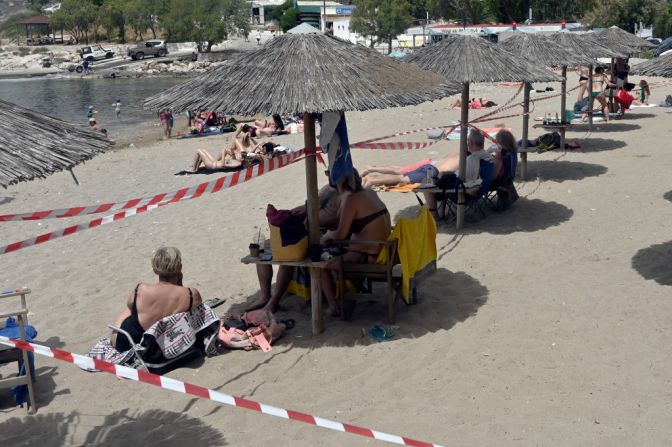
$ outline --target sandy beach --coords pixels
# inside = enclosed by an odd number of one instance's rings
[[[380,343],[361,332],[386,321],[386,309],[381,303],[358,302],[352,322],[326,318],[326,332],[311,336],[309,304],[294,296],[286,297],[279,318],[294,318],[297,324],[269,353],[234,351],[171,371],[171,377],[263,403],[443,445],[514,446],[560,445],[565,446],[672,445],[671,375],[672,263],[672,188],[668,181],[672,164],[670,108],[630,110],[622,120],[596,124],[591,133],[586,125],[573,126],[567,140],[580,142],[582,149],[529,154],[528,180],[516,182],[521,198],[507,211],[469,220],[463,232],[441,223],[437,240],[438,272],[420,288],[418,305],[400,307],[392,340]],[[149,261],[154,249],[172,244],[182,250],[185,284],[199,289],[204,298],[221,297],[228,301],[216,309],[220,315],[241,310],[259,292],[255,269],[239,262],[259,227],[266,228],[266,204],[287,208],[303,203],[306,195],[303,163],[296,163],[225,191],[174,204],[104,226],[0,256],[1,289],[29,286],[30,323],[38,329],[37,343],[85,354],[119,313],[138,281],[155,281]],[[86,373],[68,363],[37,356],[37,416],[26,416],[25,409],[17,408],[8,389],[0,392],[0,436],[7,445],[132,445],[347,446],[386,445],[381,442],[234,408],[98,373]],[[197,147],[215,153],[229,138],[225,136],[158,142],[160,128],[151,126],[141,141],[125,134],[116,148],[74,169],[79,186],[67,172],[0,190],[0,214],[120,201],[166,192],[218,178],[222,174],[173,176],[189,165]],[[448,109],[455,97],[413,107],[346,114],[351,142],[403,131],[447,124],[459,118],[459,110]],[[458,141],[443,141],[421,151],[352,150],[355,164],[405,164],[458,151]],[[0,246],[94,219],[87,217],[0,224]],[[394,219],[419,210],[414,194],[380,193]],[[471,97],[487,97],[503,105],[517,88],[475,84]],[[559,111],[559,97],[535,104],[534,116]],[[484,128],[503,123],[521,138],[521,117],[485,122]],[[303,134],[277,137],[278,142],[302,149]],[[669,94],[669,85],[656,87],[650,77],[654,104]],[[392,141],[424,141],[423,132]],[[572,72],[568,85],[574,87],[578,78]],[[542,134],[541,129],[530,129],[531,138]]]

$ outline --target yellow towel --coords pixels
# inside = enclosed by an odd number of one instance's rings
[[[423,206],[415,219],[399,218],[388,240],[398,240],[398,246],[397,251],[403,274],[402,281],[402,297],[408,303],[410,299],[410,284],[415,274],[437,259],[436,239],[437,229],[436,224],[427,207]],[[380,254],[376,263],[385,263],[388,255],[386,247]]]

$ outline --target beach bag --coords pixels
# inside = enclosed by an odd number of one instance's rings
[[[222,346],[231,349],[236,349],[251,350],[260,349],[264,352],[270,352],[272,344],[280,338],[285,332],[285,326],[276,322],[271,312],[263,309],[246,312],[240,316],[230,316],[222,320],[219,332],[219,339]]]
[[[451,189],[455,188],[457,184],[457,177],[455,173],[450,172],[448,173],[443,173],[437,178],[435,183],[437,187],[445,191]]]
[[[535,145],[540,153],[541,152],[560,148],[561,140],[561,135],[557,132],[553,132],[544,134],[537,138]]]
[[[308,232],[306,228],[306,212],[295,212],[288,210],[278,210],[270,203],[267,207],[266,215],[269,223],[270,233],[270,243],[272,256],[274,261],[297,261],[305,259],[308,249],[309,242],[308,237]]]
[[[621,88],[621,90],[620,88],[615,96],[616,100],[623,105],[624,109],[629,109],[633,101],[633,96],[628,93],[625,89]]]

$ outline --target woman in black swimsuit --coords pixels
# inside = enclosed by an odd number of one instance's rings
[[[339,214],[339,223],[337,229],[327,232],[322,239],[322,245],[328,245],[336,241],[349,240],[351,243],[343,257],[343,262],[375,263],[381,249],[379,245],[357,244],[356,241],[386,241],[391,231],[391,224],[389,212],[374,190],[363,188],[361,178],[356,170],[354,174],[341,180],[338,184],[341,204]],[[338,315],[333,277],[330,271],[324,270],[322,278],[323,289],[329,305],[329,314]]]
[[[163,247],[157,250],[152,260],[153,271],[159,276],[159,282],[155,284],[141,283],[136,286],[134,291],[127,300],[127,306],[115,321],[115,325],[128,332],[135,343],[139,343],[144,332],[159,320],[174,314],[191,310],[201,304],[202,300],[199,292],[196,288],[186,288],[182,286],[181,255],[178,249],[173,247]],[[112,333],[112,342],[118,352],[125,352],[131,348],[127,338]]]

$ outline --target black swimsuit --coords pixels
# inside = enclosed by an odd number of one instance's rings
[[[124,331],[128,332],[131,337],[136,344],[140,342],[145,331],[145,329],[140,325],[137,310],[137,295],[140,283],[135,287],[133,304],[131,310],[131,315],[124,319],[120,327]],[[119,352],[125,352],[131,349],[131,346],[127,338],[122,334],[117,334],[115,349]],[[193,297],[191,289],[188,288],[190,300],[188,310],[191,310],[193,302]]]
[[[350,235],[359,233],[364,230],[365,227],[378,218],[387,214],[388,212],[387,207],[376,212],[364,217],[356,219],[353,219],[350,229]],[[360,258],[358,259],[358,263],[368,264],[372,257],[374,262],[377,258],[378,254],[348,250],[348,251],[360,254]]]

